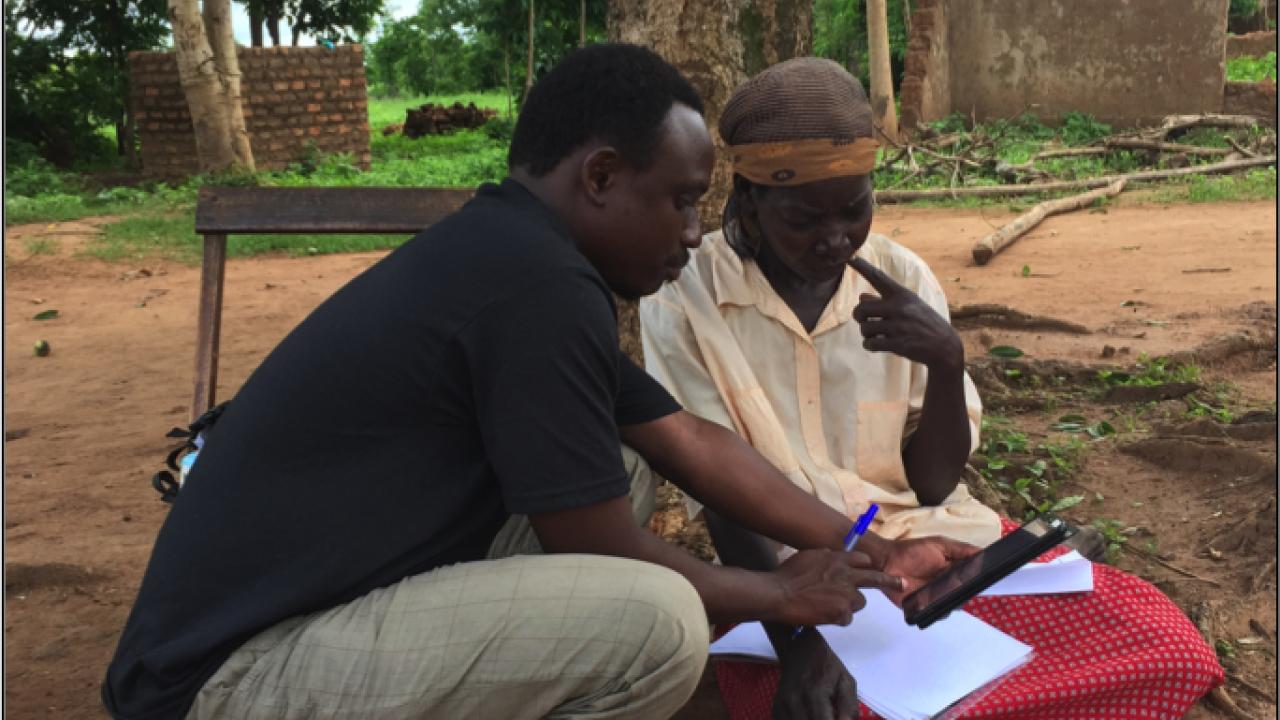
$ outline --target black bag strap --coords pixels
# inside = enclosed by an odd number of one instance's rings
[[[213,426],[225,410],[230,401],[226,401],[210,409],[201,415],[186,428],[175,427],[166,433],[166,437],[184,440],[168,453],[164,463],[170,470],[161,470],[152,477],[152,486],[160,495],[160,500],[171,504],[180,492],[180,484],[174,473],[180,473],[178,461],[184,453],[198,449],[194,441],[201,432]]]

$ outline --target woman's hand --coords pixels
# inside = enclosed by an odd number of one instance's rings
[[[904,582],[902,589],[897,591],[886,591],[886,595],[897,604],[901,603],[902,598],[929,582],[933,577],[954,563],[976,554],[981,549],[968,544],[940,536],[888,541],[886,556],[882,569],[886,574],[901,577]]]
[[[862,294],[852,316],[860,325],[864,339],[863,346],[866,350],[888,352],[924,365],[933,371],[964,371],[964,353],[963,344],[953,327],[918,295],[863,259],[855,256],[848,264],[879,292],[879,297],[868,294]]]

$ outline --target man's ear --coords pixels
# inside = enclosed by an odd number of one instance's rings
[[[610,146],[604,146],[590,152],[584,158],[581,167],[581,181],[585,195],[593,205],[602,206],[606,203],[604,196],[615,184],[622,165],[622,160],[617,150]]]

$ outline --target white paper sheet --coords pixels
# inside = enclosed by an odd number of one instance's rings
[[[1045,563],[1028,563],[981,593],[982,596],[1028,595],[1085,592],[1093,590],[1093,564],[1082,556],[1077,551],[1073,550]]]
[[[922,630],[906,624],[901,609],[892,604],[882,593],[874,590],[863,590],[867,603],[848,626],[820,626],[819,630],[857,682],[859,698],[878,713],[890,720],[925,718],[936,716],[958,701],[1024,663],[1031,656],[1032,648],[960,610]],[[741,624],[710,647],[713,655],[737,655],[771,660],[777,657],[760,623]]]

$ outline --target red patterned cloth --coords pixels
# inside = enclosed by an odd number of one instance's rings
[[[966,712],[963,717],[1040,720],[1178,719],[1202,696],[1225,679],[1216,656],[1183,612],[1151,584],[1108,566],[1094,564],[1094,592],[1062,595],[977,597],[964,606],[964,610],[1036,649],[1034,658],[1007,678]],[[724,702],[733,720],[768,720],[779,676],[776,666],[753,663],[718,661],[716,671]],[[879,717],[862,704],[859,717],[868,720]],[[1060,546],[1037,560],[1047,560],[1068,551]],[[1006,534],[1019,526],[1002,517],[1002,532]]]

